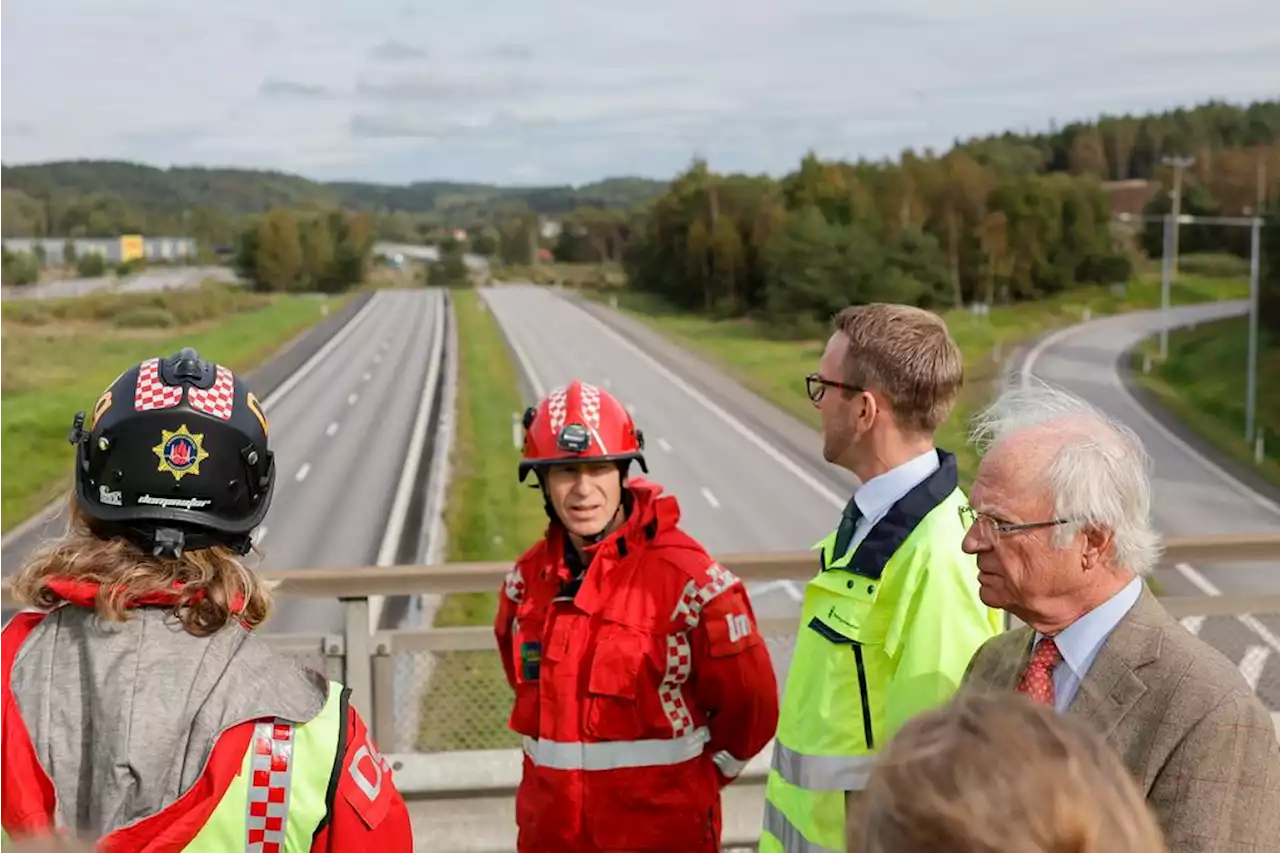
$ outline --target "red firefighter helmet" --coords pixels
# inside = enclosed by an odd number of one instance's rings
[[[643,435],[624,406],[609,392],[575,379],[566,385],[555,389],[535,407],[526,409],[523,421],[524,431],[523,458],[519,466],[519,478],[522,483],[532,469],[578,461],[638,461],[643,471],[648,473],[643,454]]]

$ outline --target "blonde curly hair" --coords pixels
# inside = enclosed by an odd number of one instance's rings
[[[261,624],[270,616],[272,598],[269,584],[243,563],[240,555],[223,545],[184,552],[182,558],[155,557],[124,537],[109,535],[80,510],[73,494],[70,498],[67,532],[60,538],[42,546],[28,557],[13,584],[13,595],[21,604],[47,611],[63,603],[64,597],[50,587],[50,580],[59,579],[95,583],[100,586],[94,607],[101,618],[112,621],[126,621],[132,603],[148,594],[177,593],[172,612],[191,636],[209,636],[234,620],[252,629]]]

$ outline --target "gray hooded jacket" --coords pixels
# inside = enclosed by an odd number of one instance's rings
[[[254,719],[278,717],[300,723],[314,719],[326,701],[329,683],[322,676],[274,653],[261,639],[239,625],[230,625],[210,637],[193,638],[165,608],[145,607],[130,611],[130,619],[124,623],[101,620],[89,609],[69,604],[56,608],[32,631],[17,654],[11,673],[11,689],[39,761],[57,793],[58,824],[83,837],[97,838],[157,813],[173,803],[200,778],[219,734],[238,724]]]

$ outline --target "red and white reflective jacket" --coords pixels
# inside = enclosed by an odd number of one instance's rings
[[[152,792],[172,788],[186,757],[170,745],[185,742],[172,720],[184,718],[179,708],[144,713],[143,695],[185,668],[193,678],[178,683],[209,705],[224,695],[260,694],[263,705],[284,701],[271,695],[278,683],[253,678],[255,664],[271,675],[288,672],[265,650],[248,639],[250,632],[231,625],[209,638],[191,638],[160,619],[161,608],[139,607],[129,622],[115,631],[87,630],[98,586],[80,581],[62,583],[58,590],[69,602],[49,613],[20,612],[4,627],[0,679],[3,708],[3,750],[0,822],[11,839],[60,834],[59,814],[70,832],[86,832],[102,853],[169,853],[210,847],[207,830],[224,800],[243,826],[237,850],[300,850],[298,843],[281,844],[286,824],[269,803],[301,798],[300,772],[328,777],[309,787],[324,792],[310,807],[324,811],[324,818],[302,844],[312,853],[358,850],[409,853],[414,846],[407,806],[393,784],[390,767],[343,688],[336,707],[337,745],[328,756],[310,755],[305,766],[289,747],[275,751],[268,737],[269,772],[252,771],[245,779],[246,755],[251,743],[263,746],[261,723],[273,718],[228,719],[226,729],[212,732],[211,747],[189,787],[176,796],[155,794],[164,806],[153,810],[139,805]],[[55,650],[94,662],[93,671],[106,673],[105,689],[62,667],[43,676],[28,664],[23,686],[13,678],[22,665],[17,659],[67,660],[47,654]],[[75,826],[79,817],[101,815],[103,799],[126,804],[105,817],[105,834]],[[112,658],[99,653],[114,637],[121,645],[146,636],[146,645]],[[130,724],[103,731],[68,721],[126,719]],[[267,734],[288,741],[292,725],[276,719]],[[264,794],[261,815],[252,804],[255,789]],[[72,758],[46,767],[50,755]],[[188,658],[166,670],[167,658]],[[189,653],[201,645],[209,651],[206,657]],[[83,759],[67,751],[82,743]],[[207,689],[211,682],[226,691]]]
[[[523,555],[508,576],[500,597],[495,632],[508,679],[516,694],[509,727],[524,737],[524,771],[516,802],[520,852],[639,850],[676,852],[720,850],[720,792],[773,737],[779,712],[776,676],[743,584],[678,527],[679,505],[656,484],[633,478],[627,486],[634,504],[626,524],[597,545],[576,594],[564,594],[573,576],[565,557],[564,528],[552,523],[545,538]]]

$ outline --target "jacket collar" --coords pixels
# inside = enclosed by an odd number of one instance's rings
[[[64,576],[51,576],[43,581],[43,585],[67,603],[81,608],[94,609],[99,596],[103,594],[103,588],[99,582]],[[201,600],[205,597],[205,590],[199,589],[188,592],[183,584],[175,581],[168,590],[153,590],[127,598],[123,604],[128,608],[154,606],[169,607]],[[243,610],[245,603],[243,595],[238,594],[233,602],[232,611],[238,613]]]

